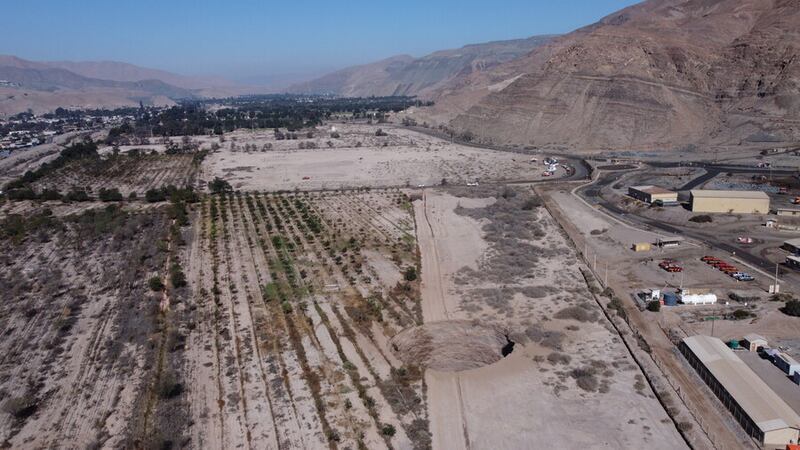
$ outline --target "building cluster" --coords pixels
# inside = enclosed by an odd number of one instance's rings
[[[770,212],[770,198],[765,192],[757,191],[716,190],[700,189],[694,189],[689,192],[689,206],[692,212],[705,213],[767,214]],[[656,206],[670,206],[679,205],[678,192],[651,185],[631,186],[627,190],[629,196],[643,202]]]
[[[115,126],[136,119],[132,116],[124,115],[99,115],[79,113],[74,113],[68,116],[60,117],[49,114],[42,116],[27,114],[6,120],[0,119],[0,156],[7,156],[12,151],[46,143],[54,136],[71,132],[97,129],[107,126]]]
[[[800,416],[779,396],[722,341],[713,337],[700,335],[684,338],[680,345],[680,350],[692,366],[748,434],[766,448],[785,448],[787,444],[796,444],[800,438]],[[743,341],[747,349],[766,347],[766,340],[756,335],[748,335]]]

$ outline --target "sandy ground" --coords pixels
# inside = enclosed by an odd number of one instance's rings
[[[671,337],[696,334],[679,317],[678,313],[682,308],[703,316],[712,311],[705,307],[680,307],[675,310],[666,307],[658,314],[639,310],[629,294],[649,288],[677,287],[681,280],[643,262],[653,258],[672,257],[687,265],[684,282],[688,285],[695,283],[708,285],[710,280],[717,280],[721,287],[730,282],[716,272],[700,266],[699,257],[708,250],[690,246],[670,250],[664,254],[652,252],[648,255],[634,256],[629,248],[630,239],[624,236],[646,232],[623,225],[582,202],[565,190],[547,191],[550,207],[556,209],[562,224],[579,247],[587,248],[588,261],[593,262],[596,254],[599,261],[609,261],[610,267],[606,283],[622,301],[632,331],[643,336],[652,351],[641,356],[644,365],[649,366],[648,373],[652,381],[661,385],[660,389],[673,405],[677,405],[677,420],[694,422],[694,426],[689,433],[694,445],[704,449],[712,445],[718,448],[753,448],[752,442],[685,361],[677,351]],[[599,262],[596,272],[600,278],[606,277],[603,263]],[[609,229],[605,234],[591,234],[593,229]],[[719,306],[730,311],[738,306]]]
[[[592,358],[616,362],[613,377],[604,379],[604,392],[588,392],[572,384],[572,380],[559,377],[559,367],[552,366],[544,357],[551,351],[539,342],[518,343],[511,355],[492,365],[457,373],[427,371],[428,399],[434,448],[456,449],[469,448],[573,448],[577,447],[650,448],[681,448],[684,444],[663,409],[650,393],[636,391],[633,386],[636,373],[624,348],[602,322],[574,326],[574,322],[557,319],[541,322],[540,316],[559,303],[559,292],[536,299],[514,297],[508,320],[488,306],[477,311],[466,307],[465,296],[482,286],[456,286],[453,279],[462,266],[480,267],[488,252],[480,222],[454,213],[457,205],[479,207],[492,203],[492,199],[470,200],[426,190],[424,200],[414,202],[422,257],[422,299],[425,320],[470,319],[501,323],[513,331],[532,323],[566,334],[561,349],[572,358],[569,367],[585,364]],[[574,256],[546,213],[542,210],[537,213],[546,230],[546,241],[558,247],[561,256],[553,256],[534,269],[547,283],[555,273],[568,280],[564,286],[579,295],[588,297],[588,291],[580,287]]]
[[[530,163],[526,156],[463,146],[401,128],[384,128],[388,136],[382,137],[374,136],[379,125],[336,125],[340,138],[331,138],[327,129],[316,129],[314,138],[276,141],[273,133],[240,131],[227,135],[222,147],[207,157],[205,178],[218,176],[226,179],[236,188],[247,190],[289,190],[332,189],[356,187],[438,185],[445,179],[449,182],[463,184],[474,181],[525,180],[540,178],[543,170],[541,163]],[[317,149],[299,149],[299,144],[313,143]],[[271,150],[261,151],[265,144],[273,146]],[[255,146],[256,151],[245,151],[246,146]]]

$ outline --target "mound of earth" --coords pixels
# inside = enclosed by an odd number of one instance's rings
[[[504,330],[474,321],[463,320],[434,322],[405,330],[395,336],[391,342],[393,350],[404,363],[445,372],[455,372],[478,368],[497,362],[510,352],[514,345],[508,338]]]

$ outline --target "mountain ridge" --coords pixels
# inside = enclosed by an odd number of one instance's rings
[[[371,63],[344,68],[307,82],[291,86],[287,91],[295,93],[333,94],[347,96],[426,95],[457,76],[485,70],[518,57],[549,41],[554,35],[544,35],[520,39],[497,41],[475,44],[469,44],[456,49],[440,50],[418,58],[407,55],[397,55]]]
[[[788,0],[649,0],[614,13],[591,25],[555,39],[525,55],[481,75],[461,77],[431,95],[440,106],[432,115],[459,132],[469,131],[487,142],[596,150],[619,149],[675,149],[697,144],[738,145],[765,136],[775,140],[794,141],[800,139],[800,123],[795,119],[800,108],[800,62],[797,57],[800,38],[800,1]],[[491,91],[490,84],[514,78],[504,87]],[[460,106],[456,113],[450,104]]]

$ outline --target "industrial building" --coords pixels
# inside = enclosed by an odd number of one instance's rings
[[[668,190],[660,187],[649,185],[643,186],[633,186],[628,188],[628,195],[640,201],[652,204],[658,201],[662,204],[677,204],[678,198],[677,192]]]
[[[776,215],[781,216],[800,216],[800,209],[796,208],[776,208],[775,211]]]
[[[773,363],[778,367],[785,373],[790,376],[794,376],[794,374],[800,372],[800,364],[793,358],[789,355],[782,352],[780,352],[773,356]]]
[[[764,348],[768,346],[768,341],[763,337],[757,334],[751,334],[744,335],[743,346],[747,348],[751,352],[757,352],[760,348]]]
[[[739,191],[717,190],[690,190],[691,204],[691,209],[693,212],[716,213],[769,214],[770,202],[769,196],[765,193],[760,191]]]
[[[782,448],[791,443],[797,443],[800,436],[800,417],[754,372],[731,350],[719,339],[707,336],[691,336],[683,339],[680,349],[689,362],[748,434],[764,446],[770,448]]]
[[[784,241],[782,248],[790,252],[795,255],[800,255],[800,238],[797,238]]]

